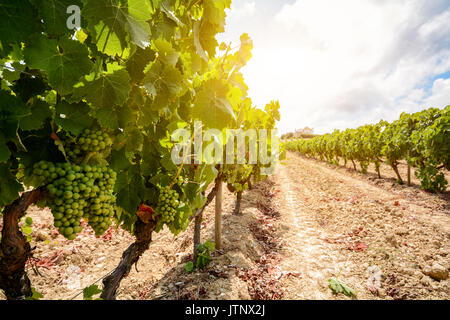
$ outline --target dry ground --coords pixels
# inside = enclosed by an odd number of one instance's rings
[[[442,195],[433,195],[420,190],[417,179],[413,179],[414,187],[398,186],[388,166],[382,166],[383,179],[378,179],[373,170],[365,176],[346,168],[338,168],[290,153],[286,161],[279,166],[275,175],[244,194],[241,215],[233,215],[234,199],[232,194],[224,191],[223,236],[223,249],[214,253],[212,262],[205,271],[188,274],[184,271],[184,264],[191,259],[193,226],[184,233],[175,238],[166,230],[154,236],[154,241],[127,278],[123,281],[118,293],[118,299],[351,299],[342,295],[335,296],[328,287],[328,279],[335,276],[356,291],[358,299],[450,299],[450,280],[437,280],[432,278],[445,277],[450,269],[450,196],[448,192]],[[36,246],[35,257],[40,259],[39,275],[29,267],[28,272],[34,287],[48,299],[81,299],[80,290],[102,278],[116,266],[122,253],[134,239],[126,233],[112,228],[105,237],[97,238],[87,230],[75,241],[69,242],[57,234],[52,226],[52,214],[47,210],[31,208],[28,214],[34,221],[32,246]],[[213,203],[207,208],[202,229],[202,240],[213,239],[214,209]],[[400,169],[405,178],[406,165]]]

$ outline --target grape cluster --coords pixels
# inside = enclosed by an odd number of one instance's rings
[[[67,153],[68,157],[73,161],[76,162],[83,158],[87,154],[92,153],[90,152],[100,153],[111,148],[112,144],[112,141],[108,134],[105,130],[95,130],[85,129],[81,135],[75,138],[75,140],[70,143],[69,150]]]
[[[75,165],[68,163],[54,163],[42,161],[35,164],[33,168],[33,174],[41,178],[48,189],[51,195],[48,200],[50,208],[54,217],[54,226],[58,228],[59,232],[69,240],[73,240],[82,229],[80,221],[82,217],[86,219],[97,235],[101,235],[108,229],[111,224],[111,217],[114,213],[114,209],[115,197],[113,193],[116,177],[116,172],[105,166]]]
[[[173,190],[169,187],[164,187],[160,189],[160,193],[158,201],[157,213],[161,215],[160,219],[164,223],[170,224],[170,223],[174,222],[177,211],[179,205],[178,194],[175,190]]]
[[[228,184],[232,185],[234,192],[242,192],[248,189],[248,185],[247,180],[252,173],[253,167],[246,165],[240,165],[236,166],[227,166],[224,170],[225,179]]]

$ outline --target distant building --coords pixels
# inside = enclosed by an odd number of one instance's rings
[[[296,138],[300,138],[304,136],[312,136],[314,133],[314,129],[308,127],[304,127],[306,128],[295,130],[294,134]]]

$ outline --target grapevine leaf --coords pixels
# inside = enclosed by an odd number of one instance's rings
[[[8,160],[11,154],[11,153],[7,145],[6,146],[6,141],[2,133],[0,131],[0,163],[5,162]]]
[[[93,110],[92,115],[97,119],[101,126],[107,128],[114,129],[118,128],[119,124],[119,122],[116,110],[112,107],[108,108],[109,107],[104,107],[102,108],[98,108]]]
[[[28,0],[19,1],[15,0],[2,0],[0,7],[0,41],[3,45],[10,44],[19,44],[26,41],[27,38],[32,34],[40,30],[37,20],[35,18],[34,9]]]
[[[134,117],[133,110],[126,104],[120,107],[121,108],[116,109],[117,115],[119,121],[119,125],[121,128],[125,128],[126,127],[135,120],[135,115]]]
[[[9,204],[13,201],[19,197],[19,192],[23,191],[23,187],[15,178],[11,173],[9,169],[8,165],[4,164],[5,163],[0,163],[0,207],[3,207]]]
[[[150,183],[156,186],[166,186],[170,184],[171,182],[171,180],[167,175],[163,174],[158,174],[156,175],[150,179]]]
[[[30,67],[45,71],[49,78],[49,82],[56,90],[62,94],[68,94],[73,91],[73,87],[79,80],[83,76],[90,72],[93,65],[89,58],[87,47],[76,41],[63,38],[59,42],[53,39],[48,39],[41,35],[36,35],[33,39],[30,45],[27,46],[24,51],[25,60]]]
[[[204,50],[200,41],[200,24],[202,24],[198,21],[196,22],[195,22],[193,27],[194,39],[194,44],[196,49],[196,53],[206,62],[208,62],[208,58]]]
[[[56,105],[56,112],[55,123],[62,127],[65,130],[71,133],[76,136],[82,133],[84,129],[91,127],[93,120],[88,114],[90,110],[89,106],[83,102],[73,104],[63,101]]]
[[[138,125],[144,126],[145,127],[149,126],[153,123],[156,123],[158,120],[158,116],[157,112],[153,111],[150,103],[144,103],[146,104],[136,105],[139,110],[139,114],[140,116],[138,120]]]
[[[144,142],[144,138],[140,131],[136,128],[132,127],[131,128],[127,128],[124,132],[124,136],[125,135],[127,139],[126,144],[126,152],[136,152],[142,150],[143,142]]]
[[[23,130],[37,130],[42,128],[45,120],[51,117],[51,111],[48,104],[46,102],[39,99],[34,99],[34,103],[31,107],[31,115],[26,116],[20,119],[19,122],[20,128]]]
[[[65,160],[64,157],[55,144],[54,140],[51,137],[52,130],[48,123],[42,130],[32,132],[33,134],[28,136],[23,139],[23,143],[27,151],[22,152],[19,154],[21,162],[26,168],[31,168],[37,162],[42,160],[47,161],[58,162],[62,162]]]
[[[128,0],[128,13],[125,17],[127,22],[127,29],[131,37],[131,41],[139,47],[144,48],[148,46],[149,44],[151,32],[148,22],[152,17],[148,1],[146,0]]]
[[[207,81],[197,95],[194,102],[195,107],[193,114],[195,118],[200,119],[204,124],[210,128],[214,128],[221,129],[230,124],[232,120],[236,120],[234,112],[230,104],[227,99],[228,86],[219,80],[214,79]]]
[[[12,95],[8,92],[4,90],[0,90],[0,121],[16,121],[25,116],[30,114],[30,110],[25,103],[24,103],[19,99],[15,96]]]
[[[124,149],[118,151],[114,149],[111,153],[109,161],[110,166],[114,171],[119,172],[125,170],[127,170],[131,165],[130,161],[127,158],[124,152]]]
[[[169,3],[170,2],[166,0],[161,3],[161,11],[165,13],[168,18],[176,23],[179,27],[183,27],[184,25],[178,18],[171,9]]]
[[[45,27],[46,33],[50,35],[56,36],[60,36],[72,32],[72,30],[68,29],[66,23],[68,18],[67,9],[69,6],[74,5],[81,7],[81,1],[77,0],[48,0],[44,1],[38,0],[30,0],[31,3],[37,8],[39,15],[43,22]]]
[[[175,49],[173,48],[171,43],[166,40],[159,38],[161,39],[154,40],[153,43],[155,49],[158,53],[158,58],[164,63],[170,66],[175,67],[176,64],[179,58],[179,55]]]
[[[83,289],[83,299],[86,300],[92,300],[93,296],[102,292],[102,290],[96,285],[92,285]]]
[[[21,72],[25,71],[25,65],[21,64],[21,63],[16,61],[11,64],[11,68],[6,68],[2,70],[2,78],[7,81],[11,83],[19,79],[21,74]]]
[[[151,17],[151,13],[148,1],[144,0],[129,0],[125,3],[119,0],[87,0],[83,9],[83,15],[89,22],[88,30],[93,34],[99,50],[112,56],[119,55],[128,48],[127,40],[128,34],[132,43],[142,48],[148,46],[150,38],[150,27],[147,22]],[[109,42],[113,42],[112,47]]]
[[[85,97],[88,102],[92,104],[94,108],[105,109],[111,109],[111,106],[122,105],[127,101],[131,89],[130,84],[130,78],[128,72],[123,68],[117,69],[112,72],[103,72],[98,79],[91,81],[85,81],[82,86],[77,87],[74,94],[78,97]]]
[[[142,152],[143,161],[141,166],[142,174],[146,176],[150,176],[154,174],[157,170],[159,166],[160,157],[157,150],[155,149],[154,145],[149,142],[145,143],[144,142],[143,149],[143,154]]]
[[[43,95],[49,88],[46,80],[44,80],[45,76],[40,70],[32,69],[34,70],[30,70],[25,74],[21,74],[19,79],[15,81],[11,88],[18,97],[20,97],[23,102],[28,102],[29,99],[37,95]]]
[[[31,288],[32,292],[32,296],[31,297],[27,297],[26,300],[39,300],[43,298],[44,296],[33,288]]]
[[[163,16],[157,16],[151,20],[151,25],[152,35],[153,39],[157,39],[162,38],[171,41],[176,34],[176,27],[177,27],[176,23],[171,20],[165,15]]]
[[[143,72],[145,68],[149,63],[155,59],[155,53],[150,47],[143,49],[137,46],[136,52],[128,59],[126,67],[133,82],[138,82],[142,80],[144,76],[144,72]]]
[[[170,172],[175,172],[177,169],[176,165],[172,161],[170,153],[168,153],[164,155],[161,161],[161,164],[163,168]]]
[[[116,183],[115,188],[115,192],[117,192],[117,205],[119,206],[131,214],[135,214],[138,208],[141,203],[141,196],[144,189],[144,183],[143,179],[138,170],[136,166],[134,166],[129,168],[129,170],[122,172],[118,174]]]
[[[164,66],[159,61],[153,62],[146,71],[146,75],[143,81],[147,92],[155,96],[155,100],[152,106],[154,110],[160,110],[167,107],[176,98],[181,95],[185,89],[181,72],[177,69],[168,65]]]

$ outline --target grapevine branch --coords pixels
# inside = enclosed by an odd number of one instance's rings
[[[136,241],[127,248],[123,253],[121,261],[114,271],[103,280],[104,287],[101,296],[102,299],[107,300],[115,300],[120,283],[129,273],[133,265],[137,263],[141,255],[148,249],[152,239],[152,234],[156,227],[156,222],[152,221],[146,224],[140,221],[136,222]]]

